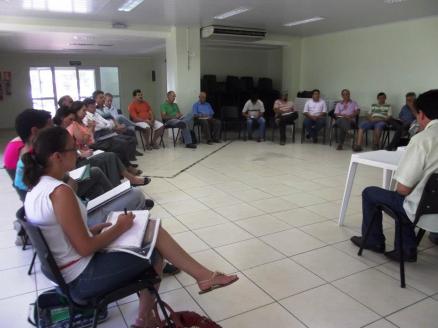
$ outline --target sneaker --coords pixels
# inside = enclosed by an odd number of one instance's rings
[[[373,251],[377,253],[384,253],[385,251],[385,243],[378,245],[366,245],[362,248],[367,249]],[[350,238],[350,239],[353,244],[360,248],[362,245],[362,237],[358,236],[354,236]]]
[[[180,272],[181,270],[175,266],[170,263],[166,263],[163,269],[163,275],[174,275]]]
[[[184,147],[188,148],[195,149],[197,148],[197,145],[192,143],[193,144],[188,144]]]
[[[405,263],[406,262],[416,262],[417,260],[417,252],[412,250],[413,251],[405,251],[403,255]],[[398,262],[400,262],[400,255],[398,250],[392,250],[394,251],[385,252],[384,255],[391,260]]]

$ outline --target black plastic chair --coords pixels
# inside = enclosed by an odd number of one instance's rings
[[[120,288],[114,290],[104,295],[98,296],[85,300],[76,300],[72,297],[69,287],[65,281],[59,269],[44,237],[40,229],[35,225],[27,221],[23,215],[21,222],[29,237],[41,263],[41,269],[45,276],[55,283],[56,283],[60,292],[66,299],[68,303],[70,318],[69,327],[73,327],[73,318],[76,312],[87,309],[93,311],[93,319],[92,328],[97,327],[99,313],[105,310],[108,304],[138,292],[145,289],[149,290],[156,300],[164,314],[169,328],[174,326],[164,309],[163,303],[154,285],[159,283],[161,280],[152,267],[151,267],[134,281]]]
[[[142,145],[143,149],[144,152],[146,150],[143,134],[143,133],[145,129],[142,128],[138,126],[135,126],[135,131],[138,132]],[[132,117],[130,114],[129,118],[132,122]]]
[[[275,138],[275,133],[278,127],[278,125],[276,121],[276,117],[272,117],[271,119],[272,133],[272,142],[274,142]],[[292,128],[292,142],[295,143],[296,122],[299,119],[295,119],[293,123],[287,124],[290,125]]]
[[[413,226],[419,228],[416,239],[417,245],[419,245],[426,231],[437,233],[438,231],[438,173],[434,173],[429,178],[425,186],[419,203],[417,209]],[[402,234],[403,224],[400,223],[399,235],[400,247],[399,253],[400,257],[400,276],[401,288],[406,288],[405,277],[405,272],[403,244]],[[406,217],[401,217],[390,208],[382,204],[378,204],[374,212],[383,211],[393,218],[395,220],[410,220]],[[374,215],[362,240],[362,245],[366,245],[367,240],[376,216]],[[360,257],[363,251],[363,247],[360,247],[358,254]],[[424,216],[426,215],[433,215],[431,216]]]
[[[227,140],[227,136],[226,138],[228,127],[234,125],[234,126],[238,126],[238,138],[240,139],[241,135],[241,131],[244,123],[241,113],[238,107],[236,106],[225,106],[221,108],[221,120],[222,128],[221,132],[223,133],[223,140]]]
[[[335,138],[335,142],[339,141],[338,140],[338,137],[337,132],[338,126],[336,124],[336,117],[334,113],[334,109],[328,113],[329,119],[330,117],[329,132],[329,144],[331,147],[333,138],[333,133],[334,131]],[[354,143],[356,139],[356,135],[358,130],[359,124],[360,110],[358,110],[358,113],[355,119],[355,126],[350,129],[353,130],[353,139],[352,141],[354,145]]]
[[[201,136],[202,138],[201,129],[201,124],[199,118],[195,117],[193,120],[193,130],[197,129],[197,142],[198,144],[201,143]]]

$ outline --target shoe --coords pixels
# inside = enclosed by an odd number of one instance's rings
[[[212,145],[213,144],[212,140],[209,140],[206,142],[208,145]]]
[[[362,248],[367,249],[373,251],[377,253],[384,253],[385,251],[385,243],[378,245],[366,245]],[[354,236],[350,238],[350,239],[353,244],[360,248],[362,245],[362,237],[358,236]]]
[[[336,149],[337,150],[343,150],[343,145],[341,144],[339,144]]]
[[[286,142],[282,140],[281,142],[280,140],[280,145],[282,145],[282,146],[286,144]]]
[[[158,149],[161,147],[159,145],[155,144],[153,144],[152,147],[154,149]]]
[[[310,139],[311,138],[310,134],[306,134],[306,139]]]
[[[180,272],[181,270],[172,264],[170,263],[166,263],[163,269],[163,275],[174,275]]]
[[[153,208],[154,206],[154,201],[150,199],[145,199],[145,201],[144,206],[146,210],[149,210]]]
[[[259,143],[262,141],[260,140],[262,139],[258,138],[257,141]]]
[[[132,163],[129,165],[135,168],[139,167],[138,166],[138,164],[134,164]]]
[[[372,150],[375,151],[380,149],[379,145],[374,144],[372,147]]]
[[[151,145],[147,145],[145,148],[147,149],[145,150],[151,151],[153,149]]]
[[[152,180],[148,177],[147,176],[143,177],[143,182],[144,183],[136,184],[131,183],[131,186],[134,187],[140,186],[144,186],[150,183],[151,181]]]
[[[352,148],[353,151],[356,152],[360,152],[362,151],[362,147],[359,145],[354,145]]]
[[[135,156],[143,156],[143,153],[140,152],[136,150],[135,152]]]
[[[403,255],[405,263],[406,262],[416,262],[417,260],[417,252],[415,251],[405,251]],[[398,250],[392,250],[394,251],[389,251],[384,253],[384,255],[388,258],[393,261],[400,262],[400,255]]]
[[[312,138],[312,141],[315,145],[318,141],[316,137],[314,138]]]
[[[193,144],[188,144],[184,147],[188,148],[195,149],[197,148],[197,145],[192,143]]]
[[[213,139],[213,142],[216,143],[221,143],[221,140],[217,139]]]
[[[212,291],[212,290],[228,286],[237,281],[240,278],[236,275],[226,275],[223,273],[218,272],[214,272],[211,277],[210,279],[198,282],[198,285],[200,289],[199,294],[203,294]]]

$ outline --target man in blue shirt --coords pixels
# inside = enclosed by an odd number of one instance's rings
[[[221,122],[218,120],[213,118],[214,112],[210,104],[206,100],[207,96],[205,92],[200,92],[199,97],[199,101],[194,104],[193,103],[192,112],[195,122],[199,122],[201,126],[206,141],[210,146],[213,142],[220,143],[220,138]]]
[[[416,94],[413,92],[408,92],[406,95],[406,104],[402,108],[399,114],[399,119],[391,118],[388,123],[395,129],[395,133],[390,143],[386,148],[386,150],[396,150],[398,146],[403,146],[400,142],[402,137],[408,133],[411,125],[416,119],[416,112],[414,107],[414,103],[416,99]]]

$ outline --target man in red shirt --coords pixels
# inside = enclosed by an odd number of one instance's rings
[[[140,89],[133,90],[133,100],[128,107],[129,114],[132,121],[136,123],[136,125],[144,129],[144,133],[147,149],[158,149],[159,147],[157,143],[158,138],[162,137],[164,130],[164,126],[160,121],[155,120],[154,115],[152,109],[148,103],[143,99],[143,94]],[[151,128],[153,133],[152,140],[150,138]]]

